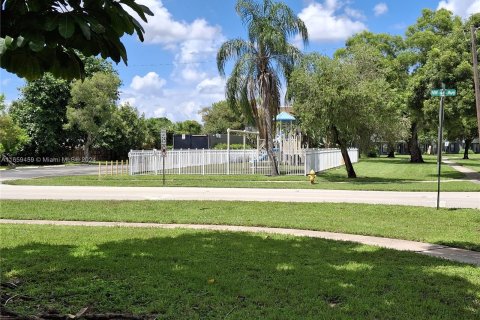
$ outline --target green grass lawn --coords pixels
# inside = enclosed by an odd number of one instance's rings
[[[453,161],[461,165],[469,168],[474,170],[478,172],[480,172],[480,154],[469,153],[469,159],[463,159],[463,153],[461,154],[448,154],[444,156]]]
[[[318,174],[317,183],[313,185],[309,183],[307,178],[303,176],[284,176],[272,177],[257,175],[166,175],[166,186],[201,187],[237,187],[256,188],[319,189],[375,190],[400,191],[436,191],[436,159],[432,156],[425,156],[425,164],[412,164],[408,162],[408,158],[403,156],[392,159],[384,158],[364,159],[355,165],[358,177],[357,179],[347,179],[344,167],[326,171]],[[49,177],[43,178],[10,181],[5,183],[20,185],[49,185],[112,186],[146,186],[150,187],[163,186],[162,175],[134,176],[101,176],[93,175],[87,176]],[[442,178],[445,182],[441,186],[443,191],[480,191],[480,184],[475,184],[469,181],[457,181],[464,178],[463,174],[456,171],[445,164],[442,168]]]
[[[294,228],[378,236],[427,242],[465,248],[480,251],[480,210],[468,209],[451,210],[420,207],[355,204],[311,203],[234,202],[212,201],[67,201],[45,200],[2,200],[0,218],[25,219],[74,220],[173,223],[216,224]]]
[[[2,294],[13,298],[4,306],[9,310],[26,315],[40,315],[46,313],[74,314],[84,307],[89,307],[88,313],[126,313],[153,319],[470,319],[480,319],[480,268],[415,254],[350,243],[336,242],[327,240],[258,234],[147,229],[0,225],[1,237],[2,284],[11,281],[19,285],[14,289],[4,289]]]

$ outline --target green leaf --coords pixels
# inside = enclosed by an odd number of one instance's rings
[[[89,22],[91,30],[96,33],[99,34],[101,34],[105,32],[105,27],[99,23],[96,19],[89,17],[85,17],[85,19]]]
[[[13,42],[13,38],[9,37],[11,36],[6,36],[4,40],[4,43],[7,48],[11,48],[11,46]]]
[[[33,39],[29,42],[29,46],[31,50],[35,52],[39,52],[43,50],[45,46],[45,42],[44,39]]]
[[[58,27],[58,23],[57,18],[58,17],[50,18],[47,17],[45,22],[44,23],[43,28],[44,26],[44,30],[48,31],[52,31],[56,29]]]
[[[151,16],[154,16],[154,14],[147,6],[140,4],[138,6],[143,9],[144,13]]]
[[[16,42],[16,46],[18,47],[22,47],[27,43],[26,39],[22,36],[18,36]]]
[[[4,38],[0,38],[0,55],[3,55],[7,49],[7,47],[5,43],[5,39]]]
[[[58,29],[61,36],[66,39],[70,38],[73,34],[75,30],[75,24],[73,20],[69,15],[65,15],[65,17],[62,17],[58,25]]]
[[[74,16],[75,21],[80,28],[84,36],[87,40],[90,40],[91,38],[91,34],[90,27],[85,20],[84,20],[77,16]]]

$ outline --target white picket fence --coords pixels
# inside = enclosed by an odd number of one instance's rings
[[[344,161],[341,153],[339,149],[304,149],[305,159],[305,174],[307,174],[310,170],[314,170],[315,172],[319,172],[344,165]],[[358,149],[354,148],[348,150],[349,157],[352,163],[357,163],[359,159],[359,154]]]
[[[217,174],[222,175],[255,174],[269,175],[271,171],[270,161],[265,151],[259,151],[255,149],[237,150],[197,150],[175,150],[167,151],[167,155],[163,159],[160,150],[133,150],[129,152],[129,171],[131,175],[152,174],[162,174],[164,167],[167,174],[195,174],[204,175],[209,174],[213,175]],[[276,159],[284,159],[278,165],[280,173],[288,175],[305,175],[311,170],[318,172],[344,165],[340,150],[336,149],[305,149],[300,153],[292,155],[284,154],[280,158],[278,153]],[[349,155],[352,163],[358,162],[358,149],[349,149]]]

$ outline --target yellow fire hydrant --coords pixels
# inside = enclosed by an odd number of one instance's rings
[[[309,178],[310,183],[313,184],[315,183],[316,175],[315,171],[312,169],[307,175]]]

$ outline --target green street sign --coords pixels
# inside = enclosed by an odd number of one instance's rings
[[[456,96],[456,89],[432,89],[431,92],[431,96],[437,97],[446,96]]]

